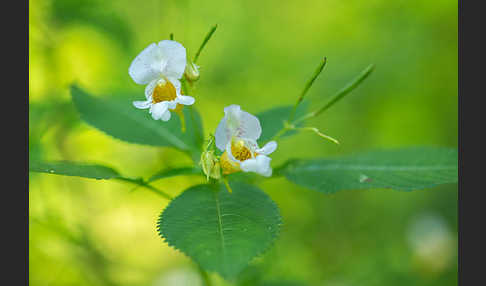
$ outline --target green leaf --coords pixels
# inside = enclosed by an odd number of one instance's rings
[[[113,169],[105,166],[93,164],[88,164],[71,162],[67,161],[57,161],[53,162],[29,162],[29,171],[61,175],[82,177],[86,178],[99,179],[105,179],[120,178],[120,174]]]
[[[280,107],[272,108],[256,115],[260,121],[262,129],[262,133],[259,140],[261,142],[267,142],[281,130],[284,128],[284,122],[288,119],[291,112],[292,112],[293,106],[282,106]],[[295,117],[299,117],[303,115],[307,112],[308,106],[308,101],[303,101],[297,108]],[[289,136],[297,133],[297,130],[290,130],[281,136],[284,137]]]
[[[122,181],[131,183],[145,188],[167,199],[172,199],[172,197],[166,193],[154,187],[146,182],[141,178],[127,178],[122,176],[114,169],[102,165],[65,161],[53,161],[51,162],[29,161],[29,171],[34,172],[80,177],[94,179],[116,179]]]
[[[199,116],[193,108],[184,108],[184,113],[186,124],[186,132],[181,132],[181,122],[176,113],[172,113],[172,118],[167,122],[157,121],[152,119],[150,114],[145,110],[136,109],[132,104],[132,101],[140,97],[134,95],[133,99],[125,98],[102,98],[92,96],[73,84],[71,91],[74,103],[84,121],[107,134],[119,139],[132,143],[159,146],[169,146],[194,153],[200,152],[200,147],[202,143],[202,137],[200,133],[202,129],[202,124]]]
[[[158,172],[151,177],[147,182],[151,182],[157,180],[170,177],[182,175],[203,175],[201,168],[195,167],[180,167],[182,168],[169,169],[165,169]]]
[[[158,229],[159,233],[169,245],[181,251],[193,259],[207,271],[216,271],[226,278],[232,278],[245,268],[252,258],[262,253],[273,244],[279,232],[281,219],[277,205],[263,192],[254,186],[236,182],[230,182],[233,193],[229,193],[223,185],[198,185],[187,190],[173,200],[160,216],[158,223]]]
[[[440,184],[457,182],[458,172],[457,149],[425,147],[414,147],[396,150],[375,151],[341,158],[331,159],[301,160],[294,160],[277,169],[275,173],[284,175],[291,181],[304,187],[326,193],[332,193],[342,190],[361,189],[384,188],[407,191],[432,187]]]

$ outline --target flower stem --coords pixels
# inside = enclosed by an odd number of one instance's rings
[[[296,128],[294,129],[300,130],[304,130],[313,132],[319,136],[336,144],[339,144],[339,142],[337,139],[333,138],[332,137],[322,133],[317,128],[313,127],[304,127],[300,128]]]
[[[181,129],[182,133],[185,133],[186,131],[186,123],[184,113],[182,110],[180,113],[179,111],[179,115],[181,123]]]
[[[225,184],[226,187],[229,193],[232,193],[232,190],[230,186],[227,178],[225,177],[222,178],[224,184]]]
[[[276,141],[286,132],[293,129],[293,126],[286,121],[284,123],[284,128],[280,129],[281,130],[268,141],[271,141],[273,140]]]
[[[325,66],[327,62],[327,58],[325,56],[315,71],[313,75],[306,84],[302,92],[296,102],[291,113],[290,114],[289,119],[290,123],[293,119],[295,115],[296,110],[299,104],[301,103],[305,96],[308,91],[313,84],[314,82],[322,71]]]
[[[205,37],[199,49],[194,57],[193,62],[194,63],[196,63],[201,52],[206,44],[212,36],[215,31],[217,28],[217,24],[212,27]]]

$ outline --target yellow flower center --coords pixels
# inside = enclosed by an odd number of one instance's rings
[[[236,159],[240,161],[244,161],[253,157],[252,154],[252,152],[246,147],[244,141],[242,140],[240,140],[236,142],[233,141],[231,147],[231,151],[233,155]]]
[[[156,85],[152,94],[152,103],[154,104],[165,101],[170,101],[175,100],[177,96],[175,87],[174,86],[170,81],[166,80],[165,83],[160,83]],[[183,108],[183,104],[177,104],[175,109],[173,110],[176,112],[181,114]],[[181,90],[181,94],[183,94],[182,92]]]
[[[234,158],[242,162],[248,159],[253,158],[259,154],[253,153],[245,144],[244,140],[232,140],[231,147],[231,152]],[[234,161],[230,159],[226,151],[222,155],[220,159],[220,164],[224,175],[229,174],[237,172],[241,170],[238,162],[234,162]]]
[[[152,103],[154,104],[165,101],[171,101],[175,99],[176,99],[177,95],[176,94],[176,90],[174,86],[170,81],[166,81],[165,83],[158,83],[154,89],[152,96]]]

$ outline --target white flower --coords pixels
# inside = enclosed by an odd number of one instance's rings
[[[145,91],[146,101],[134,101],[133,104],[136,108],[143,109],[148,109],[154,119],[159,120],[168,121],[171,115],[169,110],[180,111],[184,105],[192,105],[195,101],[194,97],[182,95],[181,90],[181,84],[179,80],[183,76],[186,65],[186,50],[180,43],[169,40],[162,40],[158,44],[152,43],[146,48],[134,59],[129,68],[129,74],[136,83],[141,84],[147,84]]]
[[[278,144],[274,141],[268,142],[264,147],[260,148],[257,143],[257,141],[261,134],[261,127],[258,118],[246,112],[241,110],[240,106],[236,105],[231,105],[224,109],[225,115],[218,125],[215,135],[216,144],[217,148],[224,152],[220,160],[221,166],[224,174],[229,174],[241,170],[245,172],[254,172],[268,177],[272,175],[272,170],[270,166],[271,158],[267,156],[276,150]]]

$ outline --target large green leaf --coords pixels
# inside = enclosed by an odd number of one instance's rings
[[[29,171],[70,176],[74,176],[81,177],[97,179],[106,179],[119,178],[120,174],[115,170],[111,168],[105,166],[94,164],[77,163],[73,162],[66,161],[42,162],[35,161],[33,162],[29,162]]]
[[[262,129],[262,133],[260,137],[259,141],[263,142],[267,142],[281,130],[284,128],[284,122],[288,119],[291,112],[294,106],[283,106],[270,109],[256,115],[259,119],[261,124]],[[307,110],[308,106],[308,101],[303,101],[298,107],[296,111],[295,118],[299,118],[300,116],[304,115]],[[294,130],[288,131],[281,136],[283,137],[295,134],[297,132]]]
[[[186,132],[181,132],[181,122],[178,116],[174,112],[171,119],[167,122],[153,120],[147,111],[136,109],[129,98],[102,98],[92,96],[73,84],[71,91],[74,103],[80,114],[82,119],[91,125],[104,132],[118,139],[133,143],[158,146],[169,146],[177,148],[184,151],[199,152],[203,139],[201,135],[202,129],[202,124],[199,116],[194,108],[184,108],[184,112],[186,124]],[[139,96],[134,96],[132,100],[139,98]]]
[[[158,231],[168,244],[188,255],[192,258],[207,271],[216,271],[226,278],[233,278],[256,256],[262,253],[271,246],[279,232],[281,221],[278,208],[274,202],[263,192],[254,186],[236,182],[230,182],[233,193],[229,193],[223,185],[198,185],[187,190],[173,200],[160,216],[158,224]]]
[[[281,168],[276,170],[276,174],[283,174],[291,181],[297,184],[308,188],[326,193],[333,193],[341,190],[383,188],[407,191],[426,188],[441,184],[457,182],[458,174],[457,150],[448,148],[416,147],[396,150],[377,151],[340,158],[331,159],[297,160],[291,161]]]

